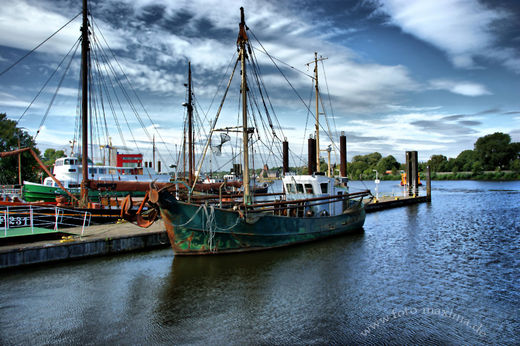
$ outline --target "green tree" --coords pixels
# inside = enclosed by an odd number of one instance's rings
[[[395,158],[391,155],[389,155],[379,160],[377,164],[375,169],[380,173],[382,174],[386,171],[388,170],[392,170],[393,172],[398,170],[400,165]]]
[[[49,149],[46,149],[43,156],[43,160],[45,165],[49,166],[53,165],[56,160],[57,159],[66,156],[63,150],[56,150],[51,148],[47,148]]]
[[[483,170],[481,162],[477,161],[473,163],[472,167],[472,171],[473,175],[478,175],[483,173]]]
[[[520,159],[516,159],[512,162],[511,167],[511,168],[515,173],[519,173],[520,175]]]
[[[498,167],[501,169],[508,169],[512,161],[518,157],[518,143],[511,143],[511,137],[507,134],[497,132],[492,134],[481,137],[476,141],[474,146],[478,159],[482,164],[483,168],[486,170],[494,170]]]
[[[432,155],[429,161],[428,160],[428,165],[430,165],[432,171],[435,172],[441,172],[445,171],[447,163],[448,162],[446,156],[442,155]]]
[[[473,163],[477,160],[476,152],[473,150],[464,150],[458,155],[456,159],[456,163],[455,163],[459,171],[471,171]]]
[[[0,113],[0,152],[12,151],[18,149],[18,138],[20,141],[20,148],[31,147],[38,154],[40,153],[35,147],[34,139],[26,132],[17,127],[15,121],[7,119],[6,114]],[[18,184],[18,155],[14,156],[11,156],[0,159],[0,184]],[[22,181],[37,181],[39,171],[37,162],[30,153],[24,152],[21,156],[21,171]]]

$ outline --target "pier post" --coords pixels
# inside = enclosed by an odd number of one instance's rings
[[[419,175],[418,168],[418,155],[417,151],[412,151],[412,170],[413,175],[412,179],[413,189],[413,194],[415,197],[419,196],[419,190],[418,179]]]
[[[427,169],[427,195],[428,201],[431,201],[431,168],[428,164]]]
[[[418,196],[418,156],[417,151],[406,151],[406,183],[408,191],[408,196]]]
[[[340,176],[343,177],[347,177],[347,173],[346,164],[347,160],[346,141],[346,137],[343,131],[342,130],[340,137]]]
[[[287,138],[284,138],[284,141],[282,142],[283,148],[283,175],[285,176],[289,171],[289,147],[288,143]]]
[[[317,171],[316,164],[316,140],[311,136],[308,140],[308,174],[311,175],[315,172]]]
[[[412,173],[411,156],[411,151],[406,151],[405,158],[406,156],[406,187],[408,196],[412,196],[412,186],[411,181]]]

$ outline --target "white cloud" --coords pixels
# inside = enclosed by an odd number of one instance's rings
[[[69,16],[61,13],[68,13],[65,9],[50,8],[46,8],[44,3],[34,2],[23,0],[7,1],[2,2],[2,9],[0,13],[0,45],[21,49],[29,50],[34,48],[74,17],[81,10],[79,5],[76,12],[69,12]],[[55,54],[66,54],[80,36],[79,28],[81,21],[81,17],[79,17],[63,29],[51,39],[41,46],[37,51]],[[123,40],[117,35],[112,35],[109,31],[106,37],[113,48],[123,48]],[[100,21],[95,23],[102,28],[107,28],[106,24]]]
[[[28,106],[30,102],[22,100],[15,96],[8,93],[2,92],[0,92],[0,106],[7,107],[11,107],[24,108]]]
[[[477,0],[447,0],[425,1],[393,0],[374,0],[382,6],[378,9],[390,16],[390,23],[400,27],[403,31],[429,43],[446,52],[454,65],[461,68],[472,68],[476,66],[475,57],[497,60],[520,74],[520,57],[517,50],[497,47],[498,36],[496,31],[498,27],[496,23],[500,21],[505,22],[511,17],[504,9],[487,7]]]
[[[430,88],[437,90],[446,90],[456,94],[473,97],[493,94],[483,85],[476,83],[470,82],[456,81],[445,79],[430,80]]]

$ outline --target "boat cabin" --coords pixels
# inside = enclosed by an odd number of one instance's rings
[[[282,179],[287,201],[319,197],[323,197],[335,195],[347,194],[348,192],[346,188],[338,186],[335,186],[335,179],[322,175],[287,175]],[[319,216],[340,215],[343,211],[343,202],[341,201],[310,206],[308,209],[310,215]]]
[[[101,166],[93,165],[88,167],[88,171],[89,179],[95,180],[114,181],[149,181],[156,180],[160,182],[168,182],[171,177],[167,174],[157,174],[153,168],[149,167],[127,167]],[[76,157],[65,157],[56,160],[54,166],[53,173],[58,180],[67,188],[79,188],[82,178],[82,168],[81,161]],[[44,181],[43,185],[51,187],[57,187],[57,184],[48,176]]]

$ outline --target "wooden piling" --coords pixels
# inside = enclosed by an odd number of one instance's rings
[[[316,141],[314,138],[310,137],[308,140],[308,174],[312,174],[317,171],[316,160],[315,161],[316,155]]]
[[[346,136],[345,136],[343,131],[342,130],[340,137],[340,176],[342,177],[346,177],[347,175],[346,163],[347,161],[346,140]]]
[[[286,137],[282,143],[283,147],[283,175],[286,175],[289,171],[289,147],[288,142]]]
[[[428,164],[427,169],[427,197],[430,202],[431,200],[431,168]]]

